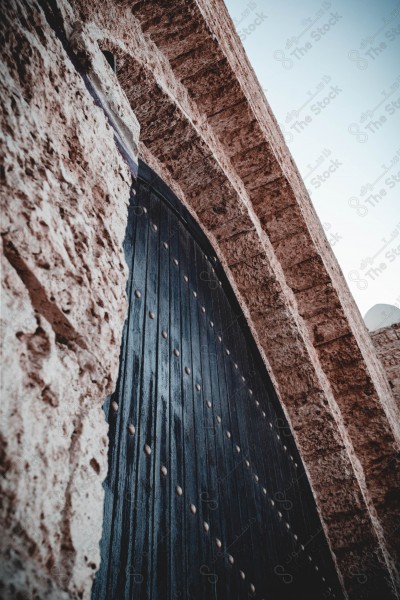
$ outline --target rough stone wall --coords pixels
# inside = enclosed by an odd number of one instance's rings
[[[125,286],[127,271],[122,250],[131,178],[129,170],[118,151],[102,110],[96,107],[83,82],[45,18],[37,1],[12,0],[2,4],[0,39],[3,54],[0,70],[1,126],[1,208],[2,262],[1,313],[2,356],[1,433],[2,456],[1,545],[1,597],[39,599],[89,598],[93,575],[98,568],[103,506],[103,483],[107,468],[107,429],[101,407],[105,396],[113,390],[117,376],[121,334],[126,309]],[[117,86],[114,75],[104,59],[103,76]]]
[[[101,4],[70,0],[82,22],[96,23],[101,44],[116,54],[118,78],[141,125],[141,154],[167,181],[196,218],[214,244],[244,310],[288,416],[311,483],[326,532],[349,597],[375,599],[378,593],[385,597],[398,597],[392,587],[396,574],[396,535],[399,485],[395,469],[398,438],[395,404],[383,369],[313,209],[304,186],[220,0],[178,0],[173,3],[160,1],[104,0]]]
[[[387,327],[383,328],[370,333],[371,338],[377,352],[377,354],[383,365],[386,371],[391,389],[398,405],[400,408],[400,322]]]

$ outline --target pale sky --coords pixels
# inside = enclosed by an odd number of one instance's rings
[[[307,187],[331,245],[362,315],[375,304],[384,303],[400,306],[400,2],[395,0],[304,0],[281,0],[273,2],[262,0],[225,0],[242,42]]]

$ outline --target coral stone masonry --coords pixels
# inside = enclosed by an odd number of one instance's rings
[[[354,599],[394,598],[400,598],[398,531],[399,515],[399,484],[396,458],[399,447],[399,377],[398,326],[368,334],[324,234],[297,169],[221,0],[102,0],[10,0],[2,5],[0,84],[1,97],[2,371],[1,431],[2,441],[2,520],[0,596],[8,598],[90,599],[93,578],[98,568],[103,509],[103,483],[107,470],[107,429],[102,408],[104,398],[114,390],[118,373],[121,334],[126,314],[124,240],[130,190],[136,176],[138,155],[163,178],[203,228],[227,273],[277,391],[301,454],[345,596]],[[116,73],[103,53],[115,59]]]
[[[400,322],[375,331],[370,334],[377,353],[386,371],[388,377],[389,383],[398,406],[400,407],[400,326]]]

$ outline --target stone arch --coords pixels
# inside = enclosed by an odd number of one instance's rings
[[[392,557],[393,549],[392,481],[388,469],[394,457],[395,441],[394,433],[395,411],[388,385],[372,353],[371,344],[297,172],[273,118],[249,68],[244,69],[238,58],[246,64],[245,55],[227,50],[234,34],[228,21],[227,34],[209,16],[205,18],[197,3],[183,7],[146,6],[138,1],[120,9],[125,17],[113,20],[91,15],[98,23],[99,45],[116,54],[118,79],[141,126],[140,155],[166,181],[198,221],[212,242],[227,272],[279,394],[306,466],[328,537],[348,590],[358,586],[353,572],[371,572],[371,556],[377,556],[374,572],[379,579],[386,570],[395,577]],[[184,44],[187,51],[176,56],[183,32],[190,31]],[[194,69],[196,76],[184,77],[188,68]],[[213,27],[221,37],[217,46]],[[252,94],[242,92],[246,83]],[[381,468],[374,466],[378,458]]]
[[[173,6],[134,2],[124,3],[111,13],[88,13],[87,19],[97,24],[98,45],[116,54],[118,80],[141,127],[140,156],[164,179],[193,214],[211,240],[233,286],[279,394],[310,477],[323,522],[347,589],[357,587],[353,572],[367,572],[379,578],[387,570],[395,580],[394,500],[395,483],[390,475],[396,448],[396,409],[385,377],[372,350],[372,345],[298,173],[241,47],[237,42],[228,16],[220,5],[213,14],[207,2],[179,3]],[[376,564],[371,572],[371,555]]]

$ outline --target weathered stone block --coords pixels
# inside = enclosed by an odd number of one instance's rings
[[[27,3],[14,0],[3,7],[1,29],[4,42],[0,72],[3,182],[2,197],[2,354],[4,358],[2,384],[1,437],[6,440],[2,489],[2,597],[26,597],[59,598],[89,598],[93,575],[98,565],[103,505],[103,482],[107,469],[107,429],[101,407],[105,396],[112,391],[117,378],[120,341],[126,308],[125,285],[127,272],[122,247],[126,224],[127,206],[132,179],[129,169],[116,148],[113,133],[101,109],[97,107],[36,2]],[[96,71],[104,81],[113,75],[99,49]],[[113,107],[123,118],[122,107],[113,91]]]

